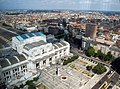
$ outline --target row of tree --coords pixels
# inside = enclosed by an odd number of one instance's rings
[[[98,74],[102,74],[107,71],[106,67],[103,65],[99,63],[97,65],[93,67],[91,66],[87,66],[86,68],[89,72],[91,69],[94,73]]]
[[[63,65],[67,65],[67,64],[72,62],[76,60],[76,58],[77,60],[79,56],[77,55],[76,55],[72,56],[73,57],[66,59],[68,60],[64,60]]]
[[[108,52],[107,54],[102,53],[101,50],[98,50],[96,54],[94,47],[93,49],[93,47],[89,47],[87,51],[86,50],[86,55],[90,57],[93,56],[93,57],[97,57],[102,60],[107,61],[112,61],[113,58],[114,60],[114,56],[110,53],[112,52]]]

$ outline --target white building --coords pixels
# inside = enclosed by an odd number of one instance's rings
[[[38,73],[37,69],[42,69],[47,67],[51,65],[51,64],[55,64],[61,59],[67,56],[69,56],[70,51],[70,47],[69,43],[65,41],[61,41],[53,44],[52,43],[48,43],[46,39],[46,36],[40,32],[35,32],[37,33],[30,33],[17,36],[12,38],[12,48],[16,50],[16,51],[20,54],[12,57],[6,58],[4,58],[0,59],[0,72],[1,70],[0,79],[1,82],[5,81],[7,83],[11,85],[17,83],[17,82],[25,80],[30,77]]]

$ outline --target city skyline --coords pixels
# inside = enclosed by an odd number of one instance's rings
[[[50,0],[33,0],[35,1],[31,0],[0,0],[0,9],[34,9],[32,10],[37,9],[43,9],[41,10],[49,9],[47,10],[52,9],[63,9],[78,10],[91,10],[106,11],[120,11],[120,0],[100,0],[102,1],[96,0],[73,0],[75,1],[71,0],[59,0],[61,1],[54,0],[48,1]]]

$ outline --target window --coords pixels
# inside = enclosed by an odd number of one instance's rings
[[[17,71],[17,69],[14,70]]]
[[[42,53],[43,55],[45,52],[43,48]]]
[[[22,65],[21,67],[21,71],[23,69]]]
[[[7,76],[7,79],[9,79],[9,76]]]
[[[57,55],[57,52],[54,54]]]
[[[49,58],[49,61],[52,61],[52,58]]]
[[[4,78],[5,81],[8,79]]]
[[[9,72],[6,72],[6,76],[8,73]]]
[[[23,71],[25,72],[25,68]]]
[[[61,54],[61,51],[60,52]]]
[[[4,72],[4,76],[5,78],[5,74]]]
[[[17,73],[14,74],[17,75]]]
[[[43,64],[46,64],[46,60],[45,61],[44,59]]]
[[[39,63],[36,63],[36,68],[39,67]]]

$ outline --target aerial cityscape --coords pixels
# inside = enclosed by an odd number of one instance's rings
[[[59,0],[61,1],[55,0],[0,0],[0,89],[120,89],[120,0]]]

